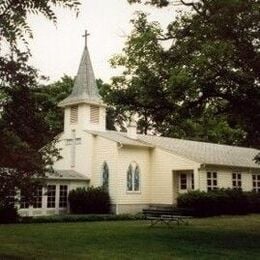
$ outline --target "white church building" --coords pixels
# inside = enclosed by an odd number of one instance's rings
[[[124,213],[136,213],[151,205],[171,205],[175,203],[177,196],[190,190],[198,190],[207,191],[218,188],[241,188],[245,191],[260,191],[260,165],[256,164],[253,159],[259,151],[255,149],[186,140],[156,136],[136,134],[136,123],[131,122],[126,133],[106,130],[106,106],[102,101],[98,91],[86,41],[72,93],[58,105],[64,109],[64,132],[59,135],[58,144],[63,158],[53,165],[57,173],[49,175],[47,185],[39,189],[32,207],[22,202],[18,213],[25,216],[34,216],[64,213],[68,211],[68,204],[67,199],[69,191],[78,187],[99,186],[106,186],[111,197],[113,212],[117,214]]]

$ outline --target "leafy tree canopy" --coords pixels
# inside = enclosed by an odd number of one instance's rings
[[[71,92],[74,84],[74,80],[71,76],[64,75],[61,79],[53,83],[46,85],[42,85],[34,90],[34,94],[40,106],[41,112],[43,116],[49,127],[48,138],[50,142],[55,136],[59,134],[63,131],[64,121],[64,112],[62,108],[58,107],[58,103],[67,97]]]
[[[0,2],[0,99],[0,105],[2,109],[0,121],[0,130],[1,134],[0,139],[0,206],[8,204],[16,189],[21,189],[26,191],[26,195],[31,196],[34,189],[45,175],[46,171],[52,163],[54,158],[58,156],[58,152],[53,143],[49,143],[49,127],[41,111],[41,107],[34,93],[38,85],[39,76],[36,70],[27,63],[30,57],[30,50],[26,39],[32,36],[32,32],[27,23],[27,16],[30,14],[42,14],[55,23],[57,19],[53,10],[55,6],[67,7],[78,11],[78,2],[73,0],[4,0]]]
[[[138,113],[146,128],[151,128],[168,135],[200,139],[206,136],[206,140],[234,144],[242,144],[259,147],[260,105],[259,70],[260,65],[259,50],[259,5],[256,0],[236,0],[232,1],[214,0],[203,0],[194,2],[180,1],[184,4],[192,6],[192,11],[188,14],[180,16],[169,24],[165,33],[160,27],[158,23],[148,22],[146,14],[141,13],[133,21],[133,30],[127,41],[122,54],[114,57],[111,65],[125,67],[125,70],[121,76],[113,79],[113,85],[108,92],[107,101],[119,109]],[[171,6],[172,2],[168,1],[135,1],[128,2],[143,2],[162,7],[166,5]],[[169,48],[161,47],[164,40],[171,44]]]

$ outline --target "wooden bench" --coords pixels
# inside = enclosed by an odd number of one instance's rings
[[[171,227],[171,223],[176,223],[177,225],[184,224],[189,224],[188,220],[192,217],[188,216],[186,216],[180,215],[180,211],[175,209],[145,209],[144,208],[143,213],[146,219],[151,221],[150,227],[151,227],[159,223],[161,223],[165,224],[169,227]]]

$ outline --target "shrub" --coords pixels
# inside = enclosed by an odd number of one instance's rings
[[[132,215],[130,214],[121,214],[117,215],[109,214],[100,214],[96,215],[92,214],[88,214],[84,215],[85,214],[76,215],[70,214],[67,214],[63,215],[44,216],[34,217],[22,217],[20,223],[56,223],[77,222],[83,222],[104,221],[113,221],[134,220],[141,220],[145,217],[141,214]]]
[[[93,188],[95,187],[90,187],[86,189],[84,188],[79,188],[75,190],[72,190],[69,194],[69,199],[70,209],[71,213],[78,214],[103,214],[110,213],[110,197],[107,191],[101,187]]]
[[[260,213],[260,193],[254,192],[249,192],[247,193],[246,194],[247,198],[248,196],[249,208],[251,213]]]
[[[19,218],[19,216],[16,208],[12,205],[7,205],[3,206],[0,206],[0,223],[3,224],[15,223],[18,222]]]
[[[211,192],[197,191],[192,191],[185,194],[180,195],[177,199],[177,203],[178,207],[191,209],[194,216],[201,217],[214,216],[224,214],[229,214],[236,215],[245,214],[253,212],[253,208],[256,209],[260,204],[260,195],[258,202],[253,195],[246,194],[246,193],[239,189],[218,189],[220,190],[209,191]]]

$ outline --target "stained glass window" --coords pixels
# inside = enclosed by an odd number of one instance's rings
[[[140,170],[139,166],[135,163],[131,163],[128,168],[127,175],[127,191],[140,191]]]
[[[108,190],[109,188],[109,170],[108,166],[106,162],[104,162],[102,172],[102,185],[104,189]]]
[[[140,181],[140,171],[138,166],[136,166],[134,174],[134,189],[135,191],[139,191]]]
[[[132,170],[133,172],[132,167],[132,166],[131,164],[128,168],[127,175],[127,189],[128,191],[132,191],[133,189],[133,177]]]

